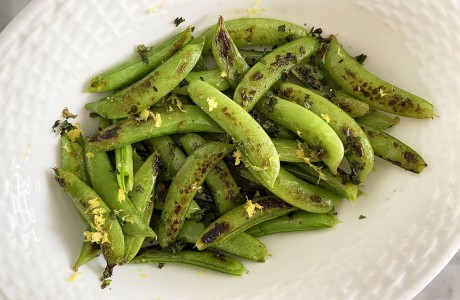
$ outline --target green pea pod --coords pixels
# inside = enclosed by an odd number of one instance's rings
[[[273,121],[297,134],[301,138],[313,147],[314,151],[322,153],[321,158],[333,173],[337,173],[337,169],[343,158],[344,154],[344,148],[340,139],[334,130],[329,126],[327,122],[313,112],[304,107],[283,99],[273,96],[268,97],[263,97],[256,106],[263,114]]]
[[[367,175],[372,169],[374,162],[374,155],[371,143],[358,124],[348,115],[342,110],[330,102],[326,99],[307,89],[291,83],[281,83],[279,86],[279,92],[281,96],[307,108],[327,121],[329,125],[335,132],[342,142],[345,147],[345,156],[349,163],[352,171],[351,178],[353,183],[357,184],[363,181]]]
[[[211,191],[212,197],[219,213],[221,215],[241,204],[243,198],[240,193],[239,188],[225,162],[219,161],[209,173],[205,179],[208,187]],[[190,133],[180,138],[181,143],[188,155],[190,155],[198,148],[206,144],[205,140],[197,134]]]
[[[84,233],[87,239],[100,244],[102,248],[102,252],[109,266],[113,266],[122,263],[124,259],[124,242],[123,233],[120,225],[117,220],[113,217],[113,213],[96,192],[77,177],[72,172],[58,168],[54,168],[55,179],[73,200],[74,205],[78,208],[79,214],[85,218],[86,223],[92,230]]]
[[[258,110],[255,107],[250,113],[251,115],[261,127],[265,130],[268,135],[273,138],[288,139],[295,139],[296,135],[292,132],[269,119],[263,114]]]
[[[129,194],[129,198],[136,209],[143,218],[145,223],[149,224],[154,209],[152,198],[159,171],[159,157],[154,153],[148,157],[139,169],[134,176],[134,189]],[[125,236],[125,259],[127,263],[132,260],[138,252],[142,245],[146,237],[141,237]]]
[[[282,45],[295,39],[308,36],[308,30],[295,24],[274,19],[258,18],[243,18],[227,21],[224,23],[232,39],[238,48],[249,46],[278,45]],[[212,47],[212,39],[216,26],[214,25],[205,31],[203,35],[205,38],[204,52],[209,53]]]
[[[263,58],[247,72],[239,83],[235,90],[233,99],[247,111],[251,110],[262,96],[278,81],[280,80],[283,74],[289,72],[293,67],[307,58],[315,52],[318,46],[318,42],[313,37],[303,37],[277,48]]]
[[[179,171],[173,179],[169,188],[166,196],[162,213],[158,236],[160,244],[163,248],[175,241],[178,235],[185,218],[185,215],[192,200],[205,179],[210,170],[226,155],[233,150],[236,146],[217,142],[211,142],[198,149],[191,155],[187,159]]]
[[[190,72],[185,78],[173,91],[173,93],[181,95],[188,95],[187,88],[188,84],[193,81],[197,80],[201,80],[206,82],[210,84],[220,91],[224,91],[230,88],[229,82],[221,75],[224,75],[220,69],[216,68],[217,69],[206,70],[204,71]]]
[[[155,237],[156,235],[153,231],[143,219],[124,192],[119,187],[118,182],[107,153],[95,151],[88,143],[85,150],[86,156],[86,163],[91,181],[94,189],[104,201],[109,208],[114,211],[122,227],[123,231],[126,235]]]
[[[115,154],[115,163],[116,175],[117,179],[120,189],[127,193],[132,190],[133,186],[134,169],[133,160],[133,149],[131,145],[125,145],[124,147],[118,148],[114,150]]]
[[[212,40],[212,53],[215,61],[219,69],[224,72],[226,80],[229,82],[234,90],[245,74],[250,68],[240,53],[236,45],[233,41],[229,33],[224,24],[222,16],[219,17]]]
[[[420,173],[427,165],[423,158],[414,150],[396,138],[384,132],[362,124],[360,124],[370,141],[374,150],[375,155],[391,163],[414,173]]]
[[[186,159],[186,155],[177,146],[169,136],[159,136],[146,140],[146,144],[154,151],[157,153],[162,163],[165,165],[166,169],[161,175],[164,180],[169,180],[173,178],[177,173],[184,163]]]
[[[313,149],[306,143],[298,140],[292,139],[280,139],[272,138],[272,141],[279,155],[281,162],[293,162],[302,163],[307,161],[309,162],[317,162],[321,160],[320,158],[321,154]]]
[[[360,117],[368,113],[370,108],[368,104],[353,97],[344,91],[342,90],[338,90],[331,96],[329,100],[340,108],[347,113],[350,117],[355,118]]]
[[[137,151],[133,151],[133,171],[136,172],[144,162],[143,158],[139,155]]]
[[[190,83],[188,90],[190,96],[195,103],[207,114],[219,124],[236,142],[240,144],[243,151],[249,161],[260,177],[268,186],[272,186],[278,174],[280,164],[278,155],[274,146],[269,137],[261,127],[243,108],[226,96],[205,82],[199,81],[195,81]]]
[[[252,67],[253,66],[259,61],[260,61],[265,54],[269,53],[270,52],[252,50],[240,49],[239,50],[239,51],[241,55],[245,60],[248,65]]]
[[[319,186],[334,193],[341,195],[351,201],[355,201],[357,199],[359,190],[358,186],[352,183],[349,178],[348,174],[347,174],[339,169],[339,173],[335,175],[330,172],[326,169],[320,169],[320,171],[318,167],[313,167],[307,164],[283,164],[283,168],[295,176],[312,184],[318,185]]]
[[[89,140],[88,145],[96,151],[106,151],[115,149],[130,144],[156,137],[175,133],[198,132],[223,132],[219,125],[205,114],[201,109],[193,105],[184,105],[181,110],[178,108],[172,108],[171,111],[165,112],[161,110],[155,110],[151,112],[155,117],[150,117],[146,120],[142,120],[134,118],[123,120],[100,131],[92,136]]]
[[[249,228],[267,220],[269,220],[288,213],[296,209],[295,208],[283,201],[273,196],[258,198],[255,204],[248,202],[233,209],[220,217],[208,226],[198,239],[195,245],[199,251],[209,247],[214,247],[216,244],[225,242],[248,229]]]
[[[85,166],[84,149],[79,143],[71,141],[66,134],[61,136],[61,168],[65,169],[74,173],[77,177],[88,185],[91,185],[88,173]]]
[[[243,274],[247,271],[243,265],[238,261],[230,257],[217,252],[209,251],[201,251],[183,250],[177,253],[174,253],[151,248],[144,251],[138,256],[134,258],[131,262],[136,264],[143,263],[177,263],[188,264],[208,269],[239,276]]]
[[[356,120],[359,124],[363,124],[378,130],[382,130],[390,128],[400,123],[400,118],[396,116],[397,117],[391,117],[385,114],[376,111],[372,111],[362,116],[356,119]]]
[[[299,210],[297,210],[276,218],[264,222],[250,228],[245,232],[255,237],[259,237],[267,235],[285,232],[300,231],[323,229],[333,227],[340,222],[339,220],[330,214],[321,214],[311,213]]]
[[[96,112],[101,116],[111,119],[117,119],[122,118],[139,113],[153,105],[174,89],[186,76],[193,68],[195,64],[200,57],[204,41],[201,39],[196,39],[183,48],[139,81],[111,95],[94,102],[88,103],[84,106]]]
[[[102,250],[99,244],[91,242],[92,241],[84,241],[82,244],[79,256],[76,262],[74,263],[73,268],[74,271],[77,272],[79,268],[93,259],[99,256],[102,252]]]
[[[432,104],[425,100],[419,97],[401,89],[379,78],[368,71],[350,55],[345,50],[338,42],[335,36],[331,36],[330,43],[325,56],[325,65],[327,70],[343,89],[355,97],[365,102],[374,107],[390,113],[402,116],[416,118],[433,118],[434,114]]]
[[[280,172],[272,189],[265,186],[272,193],[291,205],[305,211],[316,213],[326,213],[330,211],[338,204],[341,199],[341,196],[304,181],[291,174],[283,168],[280,168]],[[257,174],[249,168],[240,171],[240,175],[249,180],[261,183],[260,179],[257,178]]]
[[[191,200],[190,204],[185,216],[186,219],[192,219],[196,218],[193,214],[201,210],[200,206],[198,204],[195,200]],[[158,210],[162,211],[164,206],[164,200],[166,199],[159,199],[155,198],[154,206],[156,210]]]

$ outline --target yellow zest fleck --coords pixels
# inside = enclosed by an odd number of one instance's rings
[[[320,114],[321,118],[327,123],[330,123],[330,116],[327,114]]]
[[[224,78],[227,77],[228,73],[227,75],[227,72],[223,71],[220,73],[220,77]]]
[[[62,112],[62,118],[67,119],[71,118],[74,119],[79,115],[76,115],[70,112],[67,107],[65,107]]]
[[[252,201],[251,200],[247,200],[244,206],[247,214],[250,219],[255,213],[255,210],[258,209],[262,210],[263,208],[264,207],[257,203],[252,203]]]
[[[152,113],[152,112],[148,110],[143,110],[139,115],[138,120],[141,121],[147,121],[151,115]]]
[[[81,272],[77,272],[79,271],[75,272],[66,279],[66,281],[71,282],[75,281],[81,274]]]
[[[25,152],[22,153],[25,161],[26,159],[27,161],[28,154],[31,148],[31,144],[29,142],[27,146],[27,147],[25,151]],[[67,152],[69,152],[68,150]]]
[[[260,8],[259,6],[260,4],[260,0],[256,0],[255,3],[256,4],[252,7],[250,7],[246,8],[246,13],[252,16],[260,14],[260,12],[266,11],[268,9],[264,8]]]
[[[206,101],[207,101],[208,105],[208,108],[210,112],[214,109],[218,107],[218,105],[216,101],[215,102],[215,98],[211,97],[208,97]]]
[[[168,109],[168,111],[171,112],[173,111],[173,109],[169,104]]]
[[[239,165],[241,162],[241,153],[240,149],[237,148],[233,153],[232,156],[233,157],[235,158],[235,166]]]
[[[129,223],[133,224],[134,222],[134,217],[130,215],[125,215],[122,217],[122,221],[125,223]]]
[[[150,13],[152,14],[158,12],[158,10],[164,7],[164,4],[162,3],[156,6],[149,7],[146,11],[148,12],[146,13]]]
[[[156,115],[155,113],[154,120],[154,127],[159,128],[161,126],[162,122],[161,116],[158,112]]]
[[[71,142],[75,142],[79,137],[80,139],[81,133],[81,129],[75,128],[77,129],[73,129],[67,132],[67,134]]]
[[[94,209],[99,207],[100,206],[100,202],[98,198],[95,198],[88,200],[89,208],[90,210],[94,210]]]
[[[68,153],[72,152],[71,151],[70,147],[69,149],[69,144],[67,143],[63,145],[62,148]]]
[[[339,47],[337,51],[337,53],[340,57],[344,57],[343,56],[341,52],[341,48]]]
[[[119,189],[118,192],[118,200],[119,202],[123,202],[126,198],[125,191],[123,189]]]
[[[87,152],[86,155],[86,157],[90,159],[94,158],[94,153],[90,152]]]
[[[385,92],[381,89],[379,89],[380,98],[381,97],[383,97],[387,95],[388,94],[384,93]]]

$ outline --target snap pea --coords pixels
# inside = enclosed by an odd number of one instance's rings
[[[241,55],[245,60],[248,65],[252,67],[253,66],[266,54],[270,52],[268,51],[266,52],[264,48],[264,51],[251,50],[243,49],[239,49],[239,51]]]
[[[190,155],[171,182],[164,203],[159,230],[158,237],[160,244],[163,248],[175,241],[178,235],[185,218],[186,213],[191,201],[194,197],[209,172],[215,165],[219,161],[226,155],[235,148],[235,146],[219,142],[211,142],[199,148]]]
[[[295,176],[312,184],[314,184],[340,195],[351,201],[355,201],[357,199],[359,190],[357,185],[353,184],[350,180],[348,175],[343,171],[339,169],[339,173],[335,175],[330,172],[326,169],[319,169],[306,164],[283,164],[283,168]]]
[[[274,19],[258,18],[240,18],[242,19],[229,20],[224,23],[232,39],[238,48],[247,46],[282,45],[295,39],[308,36],[308,31],[302,27],[295,24]],[[205,31],[203,35],[205,38],[204,52],[211,52],[212,39],[216,26],[214,25]]]
[[[219,16],[215,31],[212,38],[212,53],[215,61],[218,67],[224,74],[225,79],[229,82],[234,90],[245,74],[250,68],[249,66],[239,52],[238,48],[237,48],[224,24],[222,16]]]
[[[124,192],[120,190],[117,179],[108,156],[107,152],[101,152],[95,151],[88,143],[85,149],[86,157],[86,163],[90,179],[91,179],[92,185],[97,194],[99,194],[109,208],[114,211],[122,227],[123,231],[126,235],[155,237],[155,234],[151,228],[145,222]]]
[[[277,176],[279,168],[279,159],[275,148],[269,137],[257,122],[239,105],[210,85],[201,81],[195,81],[190,83],[188,90],[190,96],[195,103],[207,114],[213,119],[238,143],[254,169],[256,169],[260,177],[268,186],[272,186]]]
[[[132,190],[133,186],[134,173],[133,156],[133,150],[132,145],[125,145],[125,146],[118,148],[114,150],[115,154],[115,170],[116,176],[120,189],[126,193]]]
[[[111,69],[95,77],[91,80],[88,92],[94,93],[108,91],[123,88],[139,80],[162,63],[164,61],[170,57],[192,40],[192,28],[188,27],[187,29],[172,37],[157,46],[148,48],[143,54],[144,58],[139,55],[126,61]]]
[[[134,149],[133,154],[133,171],[136,172],[144,162],[143,158],[138,154],[137,150]]]
[[[72,269],[76,272],[77,272],[79,268],[93,259],[99,256],[102,252],[102,250],[99,244],[84,240],[82,244],[79,256],[77,260],[74,264]]]
[[[247,72],[239,83],[235,90],[233,98],[235,102],[242,106],[246,111],[250,111],[261,97],[280,79],[284,73],[288,72],[296,65],[311,55],[316,51],[318,44],[315,38],[309,37],[303,37],[295,40],[277,48],[265,56]]]
[[[258,198],[256,204],[248,201],[248,202],[235,208],[221,216],[207,227],[197,240],[195,245],[199,251],[209,247],[214,247],[216,244],[225,242],[248,229],[249,228],[262,222],[288,213],[296,209],[279,198],[271,196]],[[253,212],[250,214],[251,208]]]
[[[92,147],[95,151],[105,151],[112,150],[130,144],[151,138],[175,133],[196,132],[223,132],[219,125],[204,113],[201,109],[194,105],[183,105],[182,111],[178,108],[171,108],[171,111],[164,112],[163,110],[153,110],[152,112],[155,117],[151,117],[146,120],[142,120],[133,118],[122,120],[94,134],[89,140],[88,145]]]
[[[372,111],[358,118],[356,118],[356,120],[359,124],[363,124],[378,130],[382,130],[390,128],[400,123],[400,118],[396,116],[395,117],[391,117],[385,114],[376,111]]]
[[[225,162],[219,161],[215,166],[208,174],[205,180],[211,192],[213,200],[217,208],[219,214],[221,215],[241,204],[243,198],[240,193],[239,188]],[[188,155],[190,155],[198,148],[206,144],[206,140],[197,134],[190,133],[180,138],[181,143]]]
[[[171,252],[151,248],[145,250],[138,256],[134,258],[131,262],[136,264],[143,263],[177,263],[188,264],[208,269],[239,276],[243,274],[247,271],[243,265],[238,261],[230,257],[217,252],[209,251],[201,251],[183,250],[174,254]]]
[[[61,167],[74,173],[77,177],[88,185],[91,185],[88,173],[86,169],[85,163],[84,152],[83,147],[79,143],[71,141],[66,134],[62,134],[60,142],[61,144]]]
[[[310,162],[317,162],[321,160],[320,157],[322,155],[310,147],[307,143],[297,140],[293,139],[282,139],[272,138],[272,141],[279,155],[281,162],[292,162],[303,163],[307,160],[310,164]]]
[[[312,230],[331,228],[340,222],[339,220],[330,214],[323,214],[311,213],[299,210],[298,210],[261,223],[248,229],[246,232],[254,237],[257,237],[284,232]]]
[[[258,110],[255,107],[250,113],[251,115],[259,124],[266,132],[269,136],[273,138],[288,139],[295,139],[296,135],[292,132],[269,119],[262,113]]]
[[[199,58],[200,57],[204,41],[201,39],[195,39],[143,78],[132,85],[127,87],[122,90],[94,102],[87,103],[85,107],[98,113],[100,116],[111,119],[117,119],[122,118],[139,113],[153,105],[174,89],[186,76],[192,69]]]
[[[54,168],[55,176],[56,180],[72,199],[80,215],[84,217],[87,225],[91,227],[91,231],[85,232],[86,238],[101,245],[103,254],[109,266],[113,267],[114,265],[121,264],[124,260],[124,242],[123,233],[120,225],[110,209],[93,189],[92,189],[71,172],[60,168]]]
[[[390,135],[384,132],[362,124],[360,124],[370,141],[374,150],[375,155],[395,165],[415,173],[420,173],[427,165],[423,158],[414,150],[401,141]]]
[[[372,169],[374,162],[374,154],[371,144],[361,128],[355,121],[342,110],[324,98],[309,90],[292,83],[281,83],[279,86],[279,92],[281,96],[307,108],[327,121],[329,125],[335,132],[342,142],[345,148],[345,156],[350,166],[351,172],[351,178],[353,183],[357,184],[363,181],[367,175]]]
[[[344,154],[344,148],[340,139],[334,130],[329,126],[327,122],[313,112],[304,107],[300,106],[295,103],[273,96],[269,97],[263,97],[256,106],[263,114],[273,121],[297,134],[301,138],[314,148],[314,150],[322,154],[321,158],[333,173],[337,173],[337,169],[343,158]]]
[[[164,180],[170,180],[175,176],[186,160],[186,156],[173,141],[170,136],[160,136],[149,139],[145,141],[149,148],[155,151],[158,155],[162,163],[165,165],[166,169],[161,175]]]
[[[187,89],[187,85],[191,82],[197,80],[201,80],[207,82],[213,86],[220,91],[224,91],[230,88],[230,85],[226,78],[222,76],[222,71],[217,68],[214,69],[194,72],[190,72],[185,78],[173,91],[173,93],[181,95],[188,95]]]
[[[327,100],[329,100],[340,108],[347,113],[350,117],[355,118],[360,117],[368,113],[370,108],[368,104],[353,97],[344,91],[342,90],[338,90]]]
[[[341,86],[346,91],[355,97],[378,109],[398,115],[407,117],[418,118],[431,118],[434,116],[432,104],[425,100],[419,97],[397,87],[379,78],[375,75],[369,72],[349,54],[345,50],[338,42],[336,36],[331,36],[330,43],[325,56],[325,65],[327,70],[331,75]]]
[[[265,186],[272,193],[291,205],[305,211],[316,213],[326,213],[330,211],[338,204],[341,199],[339,195],[304,181],[291,174],[283,168],[280,168],[280,172],[272,189]],[[240,175],[249,180],[260,183],[260,181],[255,173],[251,169],[247,168],[247,169],[240,170]]]

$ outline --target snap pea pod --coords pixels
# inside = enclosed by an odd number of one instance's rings
[[[253,66],[266,54],[270,52],[268,51],[267,53],[264,48],[264,51],[251,50],[243,49],[239,49],[239,51],[241,55],[245,60],[248,65],[252,67]]]
[[[146,263],[177,263],[188,264],[208,269],[239,276],[243,274],[247,271],[241,263],[235,259],[220,253],[211,251],[201,251],[183,250],[177,253],[170,252],[152,248],[145,250],[130,262],[135,264]]]
[[[378,130],[382,130],[390,128],[400,123],[400,118],[396,116],[395,117],[391,117],[385,114],[376,111],[372,111],[360,117],[355,119],[359,124],[363,124]]]
[[[108,156],[107,152],[100,152],[96,151],[87,143],[85,150],[86,156],[86,163],[88,171],[93,187],[97,194],[99,194],[106,204],[116,215],[119,221],[123,231],[126,235],[155,237],[156,236],[152,229],[145,222],[124,192],[119,187],[117,179]]]
[[[283,168],[280,168],[280,172],[272,189],[265,186],[272,193],[291,205],[305,211],[316,213],[326,213],[330,211],[338,204],[342,197],[337,194],[321,188],[317,186],[306,182],[298,178],[287,171]],[[240,175],[251,181],[261,183],[256,174],[250,169],[249,168],[240,170]]]
[[[79,256],[77,260],[74,264],[72,268],[75,272],[77,272],[79,268],[93,259],[99,256],[102,252],[101,246],[97,244],[90,241],[85,240],[82,244]]]
[[[211,192],[213,200],[217,208],[219,214],[221,215],[241,204],[243,198],[240,193],[239,188],[225,162],[219,161],[215,166],[208,174],[205,180]],[[180,138],[181,143],[188,155],[190,155],[198,148],[206,144],[206,140],[197,134],[190,133]]]
[[[355,118],[362,116],[369,112],[370,108],[368,104],[353,97],[344,91],[342,90],[338,90],[327,100],[329,100],[340,108],[347,113],[350,117]],[[326,95],[322,95],[323,97]]]
[[[257,237],[284,232],[301,231],[331,228],[340,222],[339,220],[330,214],[323,214],[311,213],[299,210],[297,210],[271,220],[266,221],[250,228],[245,232],[255,237]]]
[[[317,162],[321,160],[320,157],[322,155],[310,147],[307,143],[303,142],[293,139],[282,139],[272,138],[272,141],[279,155],[281,162],[292,162],[303,163],[307,161],[309,162]]]
[[[224,24],[222,16],[219,16],[215,31],[212,38],[212,53],[215,61],[219,69],[224,72],[225,78],[230,84],[234,90],[245,74],[250,68],[240,53],[236,45],[233,41],[229,33]]]
[[[375,155],[391,163],[414,173],[420,173],[427,165],[423,158],[414,150],[401,141],[390,135],[384,132],[362,124],[360,124],[370,141],[374,150]]]
[[[329,126],[327,122],[313,112],[304,107],[300,106],[295,103],[274,96],[263,97],[256,106],[266,117],[297,134],[301,138],[314,148],[314,150],[322,154],[321,158],[333,173],[337,173],[337,169],[343,158],[344,154],[344,148],[340,139],[334,130]]]
[[[210,170],[214,167],[216,163],[235,148],[235,146],[219,142],[211,142],[199,148],[190,155],[171,182],[164,203],[159,230],[158,237],[160,244],[163,248],[175,241],[178,235],[185,218],[185,216],[191,201],[201,186]]]
[[[345,156],[350,166],[351,172],[351,178],[353,183],[357,184],[363,181],[367,175],[372,169],[374,162],[374,155],[371,143],[358,124],[348,115],[342,110],[330,102],[326,99],[307,89],[291,83],[281,83],[279,86],[279,92],[281,96],[307,108],[327,121],[329,125],[335,132],[342,142],[345,148]]]
[[[290,139],[295,139],[296,135],[292,132],[269,119],[263,114],[258,110],[255,107],[250,113],[251,115],[259,124],[266,132],[269,136],[273,138]]]
[[[133,183],[134,177],[133,152],[132,145],[125,145],[125,146],[118,148],[114,150],[115,154],[115,164],[116,176],[120,189],[126,193],[130,192],[132,190],[134,182]]]
[[[153,105],[174,89],[186,76],[193,68],[195,64],[200,57],[204,41],[201,39],[195,39],[143,78],[132,85],[125,88],[111,95],[98,100],[94,102],[87,103],[85,107],[98,113],[100,116],[111,119],[117,119],[122,118],[139,113]]]
[[[279,168],[279,159],[275,148],[269,137],[261,127],[242,107],[210,85],[201,81],[195,81],[190,83],[188,90],[190,96],[195,103],[207,114],[213,119],[238,143],[254,169],[256,169],[260,177],[268,186],[272,186],[277,176]]]
[[[133,171],[136,172],[144,162],[143,158],[139,155],[137,151],[134,148],[133,155]]]
[[[194,72],[190,72],[185,78],[173,91],[173,93],[181,95],[188,95],[187,88],[188,83],[197,80],[201,80],[207,82],[213,86],[220,91],[224,91],[230,88],[230,84],[229,83],[223,75],[221,70],[217,68],[214,69]]]
[[[365,102],[374,107],[390,113],[402,116],[416,118],[431,118],[434,116],[432,104],[425,100],[419,97],[397,87],[379,78],[375,75],[369,72],[349,54],[345,50],[339,43],[335,36],[331,36],[330,43],[325,56],[325,65],[327,70],[334,79],[339,83],[342,88],[353,96]]]
[[[110,209],[93,189],[92,189],[71,172],[60,168],[54,168],[55,176],[56,180],[72,199],[80,215],[84,217],[87,225],[91,227],[91,231],[84,232],[87,240],[97,243],[101,245],[103,255],[107,261],[108,265],[112,267],[123,262],[124,258],[124,242],[123,233],[120,225]]]
[[[152,112],[155,117],[151,117],[146,120],[141,120],[133,118],[122,120],[94,134],[89,140],[88,145],[92,147],[95,151],[106,151],[115,149],[123,146],[155,137],[167,135],[175,133],[198,132],[213,132],[218,133],[223,131],[218,124],[205,114],[201,109],[194,105],[183,105],[182,111],[178,108],[170,108],[173,110],[165,112],[162,110],[153,110]]]
[[[88,185],[91,185],[88,173],[86,169],[85,163],[84,152],[83,147],[79,143],[71,141],[66,134],[62,134],[60,142],[61,146],[61,167],[74,173],[77,177]]]
[[[308,36],[308,31],[302,27],[295,24],[274,19],[258,18],[240,18],[242,19],[229,20],[224,23],[232,39],[238,48],[247,46],[282,45],[295,39]],[[204,52],[207,53],[211,51],[212,39],[216,26],[214,25],[206,30],[203,35],[205,38]]]
[[[315,52],[318,46],[318,42],[313,37],[303,37],[295,40],[277,48],[265,56],[247,72],[239,83],[235,90],[233,99],[247,111],[251,110],[262,96],[281,78],[283,74],[289,72],[293,67],[307,58]]]
[[[201,209],[197,202],[196,201],[192,199],[189,206],[185,216],[186,219],[190,219],[194,218],[194,213],[200,211]],[[164,206],[164,199],[155,199],[154,205],[155,209],[162,211]]]
[[[164,180],[170,180],[175,176],[186,160],[186,156],[180,149],[173,141],[170,136],[160,136],[149,139],[145,141],[149,148],[154,151],[157,152],[162,163],[165,165],[166,169],[161,175]]]
[[[162,63],[164,61],[170,57],[192,40],[192,28],[188,27],[187,29],[172,37],[157,46],[148,48],[142,54],[130,59],[111,69],[95,77],[91,80],[88,92],[94,93],[108,91],[123,88],[139,80]]]
[[[143,218],[143,219],[148,225],[154,208],[152,198],[159,171],[159,157],[153,152],[146,160],[139,169],[134,176],[134,189],[129,194],[129,198],[136,209]],[[141,237],[125,236],[125,259],[127,263],[134,258],[143,244],[145,237]]]
[[[271,196],[258,198],[256,204],[248,201],[247,203],[239,206],[221,216],[207,227],[197,240],[195,245],[199,251],[209,247],[214,247],[214,245],[227,241],[251,227],[264,221],[269,220],[288,213],[296,209],[279,198]]]
[[[316,167],[314,168],[309,165],[305,164],[283,164],[283,168],[295,176],[312,184],[314,184],[340,195],[344,196],[346,198],[351,201],[355,201],[357,198],[359,189],[357,185],[353,184],[350,180],[348,175],[342,171],[335,175],[330,172],[326,169],[322,169],[320,170]]]

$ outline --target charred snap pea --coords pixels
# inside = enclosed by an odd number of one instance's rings
[[[98,113],[100,116],[111,119],[117,119],[122,118],[139,113],[153,105],[174,89],[186,76],[193,68],[200,56],[203,45],[203,39],[196,39],[186,46],[143,78],[129,87],[97,101],[86,104],[85,107]]]
[[[284,232],[301,231],[331,228],[340,222],[339,220],[330,214],[323,214],[311,213],[299,210],[297,210],[276,218],[261,223],[248,229],[246,232],[255,237],[257,237]]]
[[[267,186],[272,186],[278,174],[280,164],[278,155],[274,146],[269,137],[257,122],[240,106],[232,100],[205,82],[199,81],[195,81],[190,83],[188,90],[190,96],[195,103],[207,114],[219,124],[239,145],[250,163],[252,168],[256,171]]]
[[[186,159],[186,155],[181,151],[169,136],[160,136],[149,139],[145,141],[150,148],[157,153],[161,161],[165,166],[165,170],[161,175],[164,180],[169,180],[173,178],[177,173],[184,163]]]
[[[207,70],[203,71],[191,72],[186,76],[184,80],[180,82],[178,86],[172,92],[181,95],[188,95],[187,88],[188,84],[193,81],[197,80],[201,80],[206,82],[210,84],[220,91],[224,91],[230,88],[230,83],[226,80],[225,75],[220,69],[216,68],[216,69]]]
[[[61,135],[61,167],[66,170],[70,171],[76,175],[77,177],[88,185],[92,185],[91,184],[85,163],[84,150],[80,144],[76,142],[72,142],[66,134]]]
[[[357,61],[350,55],[345,50],[339,43],[335,36],[331,36],[331,40],[325,56],[325,61],[326,69],[342,88],[355,97],[367,103],[372,106],[387,112],[402,116],[416,118],[431,118],[434,116],[432,104],[421,98],[399,88],[379,78],[375,75],[369,72]]]
[[[343,158],[344,154],[344,146],[335,131],[329,126],[327,122],[313,112],[304,107],[300,106],[295,103],[285,100],[275,96],[263,97],[256,106],[262,113],[270,119],[295,133],[312,147],[314,151],[322,154],[321,158],[333,173],[337,173],[337,169]]]
[[[177,263],[188,264],[208,269],[239,276],[243,274],[247,271],[241,263],[235,259],[218,252],[208,251],[201,251],[183,250],[177,253],[174,253],[151,248],[145,250],[138,256],[131,261],[131,263]]]
[[[273,138],[272,141],[279,155],[281,162],[293,162],[302,163],[306,162],[310,163],[313,162],[317,162],[321,160],[320,158],[322,154],[321,151],[316,151],[306,143],[298,140],[292,139],[279,139]]]
[[[102,253],[102,250],[99,244],[88,241],[85,240],[82,245],[79,256],[76,262],[74,263],[73,268],[73,269],[76,273],[80,267],[97,257]]]
[[[361,126],[368,137],[371,143],[375,153],[375,155],[391,163],[414,173],[420,173],[427,165],[423,158],[414,150],[396,138],[384,132],[362,124]]]
[[[175,241],[178,235],[185,218],[185,216],[191,201],[201,186],[210,170],[226,155],[233,150],[236,146],[217,142],[211,142],[197,149],[187,159],[177,174],[172,181],[166,196],[162,213],[158,236],[160,244],[163,248]]]
[[[400,118],[396,116],[394,117],[389,116],[385,114],[376,111],[372,111],[362,116],[356,119],[356,120],[359,124],[363,124],[370,127],[378,130],[382,130],[390,128],[400,123]]]
[[[277,48],[265,56],[247,72],[239,83],[235,90],[233,99],[237,103],[241,105],[246,111],[250,111],[258,101],[276,82],[282,78],[283,74],[287,74],[293,67],[311,55],[316,51],[318,44],[314,38],[310,37],[305,37],[293,41]]]
[[[123,88],[139,80],[186,45],[192,40],[192,28],[188,27],[187,29],[176,35],[168,39],[159,45],[154,47],[138,47],[138,51],[140,55],[125,62],[93,78],[88,89],[90,93],[108,91]]]
[[[307,108],[325,120],[338,136],[342,142],[345,148],[345,156],[349,163],[352,172],[351,176],[352,182],[357,184],[363,181],[367,175],[372,169],[374,162],[374,154],[371,144],[361,128],[353,119],[342,110],[330,102],[326,99],[307,89],[291,83],[281,83],[279,86],[279,92],[281,96]]]
[[[250,201],[233,209],[220,217],[206,228],[204,232],[200,236],[195,244],[198,250],[202,250],[228,240],[251,227],[265,221],[288,213],[296,209],[279,198],[271,196],[259,198],[254,204]]]
[[[106,151],[115,149],[130,144],[151,138],[175,133],[198,132],[223,132],[219,125],[209,117],[199,108],[193,105],[184,105],[182,109],[176,108],[171,108],[171,111],[165,112],[161,110],[147,111],[147,119],[133,118],[120,121],[100,131],[92,136],[89,140],[88,144],[96,151]]]
[[[344,91],[342,90],[338,90],[331,96],[329,100],[340,108],[348,114],[352,118],[360,117],[368,113],[370,108],[368,104],[353,97]],[[325,95],[321,95],[324,97]]]
[[[132,190],[133,186],[134,175],[133,154],[133,149],[131,145],[125,145],[124,147],[118,148],[114,150],[115,154],[115,171],[117,179],[120,189],[127,193]]]

